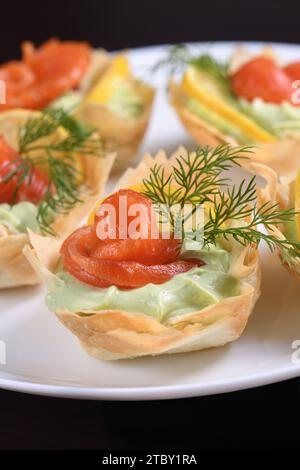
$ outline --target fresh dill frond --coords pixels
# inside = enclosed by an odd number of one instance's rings
[[[152,69],[154,72],[162,68],[166,69],[171,77],[178,72],[182,71],[187,65],[192,65],[197,69],[202,71],[208,74],[216,80],[222,87],[226,93],[230,95],[232,94],[228,73],[228,63],[216,60],[213,56],[208,53],[191,53],[187,45],[183,44],[178,44],[170,47],[167,52],[166,56],[157,62]]]
[[[249,245],[256,247],[264,240],[271,251],[278,249],[282,257],[287,264],[300,271],[300,241],[281,238],[272,233],[273,228],[285,222],[292,221],[297,213],[294,209],[282,210],[279,205],[268,202],[258,206],[256,190],[256,177],[252,177],[248,183],[244,180],[237,186],[230,187],[228,178],[224,178],[222,174],[228,170],[234,165],[239,165],[239,158],[246,158],[251,151],[251,147],[237,147],[233,148],[225,144],[213,149],[206,147],[199,148],[196,153],[178,157],[170,172],[166,173],[164,167],[155,165],[150,171],[149,178],[144,180],[144,194],[150,198],[154,204],[167,206],[166,214],[170,214],[169,221],[174,232],[178,223],[178,218],[172,216],[172,206],[178,205],[182,207],[186,204],[192,205],[187,217],[192,217],[198,205],[207,203],[206,218],[204,226],[200,228],[204,248],[217,244],[220,239],[228,240],[232,239],[244,246]],[[199,233],[197,228],[185,234],[185,225],[186,219],[181,219],[182,238],[198,240]],[[182,211],[178,214],[182,218]],[[261,227],[267,231],[261,231]]]
[[[169,46],[166,56],[158,61],[152,68],[152,71],[155,72],[163,68],[167,68],[171,76],[178,71],[180,71],[183,67],[191,62],[192,56],[188,50],[187,46],[184,44],[179,44],[175,45]]]
[[[289,240],[284,239],[280,240],[271,234],[266,234],[256,229],[259,225],[270,231],[275,227],[285,222],[292,221],[296,214],[293,208],[284,210],[280,209],[278,204],[273,204],[269,201],[259,206],[257,205],[256,188],[256,177],[254,176],[247,184],[244,179],[238,186],[227,188],[224,192],[220,191],[214,197],[214,202],[209,211],[208,221],[204,224],[204,244],[216,244],[217,239],[221,236],[228,240],[230,236],[243,245],[252,244],[257,246],[260,240],[265,240],[272,252],[275,246],[284,246],[282,247],[293,246],[300,253],[300,242],[295,243]]]
[[[40,167],[47,170],[49,181],[43,199],[39,202],[37,218],[42,233],[54,234],[50,221],[52,214],[58,214],[68,212],[80,199],[80,182],[84,176],[76,166],[76,154],[81,155],[102,156],[103,148],[103,142],[96,132],[62,109],[45,109],[40,116],[28,119],[24,126],[19,129],[18,151],[22,158],[16,162],[13,169],[5,177],[4,182],[8,182],[13,178],[17,179],[14,195],[14,200],[20,187],[24,182],[30,186],[34,168]],[[45,142],[41,139],[54,136],[53,140],[49,139]]]
[[[202,204],[206,202],[212,201],[212,197],[219,191],[218,187],[226,184],[228,180],[220,175],[221,173],[229,169],[234,165],[240,166],[240,160],[247,158],[253,152],[253,147],[249,146],[241,147],[232,147],[227,144],[221,144],[212,149],[207,146],[199,147],[194,154],[189,153],[176,159],[176,163],[172,168],[172,172],[167,177],[163,165],[155,165],[151,168],[149,177],[143,181],[144,187],[144,194],[150,198],[154,204],[166,204],[170,206],[178,204],[182,207],[186,204]]]
[[[41,151],[45,154],[51,152],[75,152],[80,150],[81,153],[92,154],[98,154],[102,149],[102,141],[98,136],[94,137],[95,133],[95,129],[89,127],[69,114],[64,110],[60,108],[50,108],[44,110],[41,116],[30,118],[19,130],[19,142],[18,140],[19,151],[22,156],[27,156],[34,151]],[[67,132],[58,141],[57,139],[50,143],[46,144],[37,142],[41,139],[47,137],[59,129],[63,129]]]
[[[21,160],[14,160],[11,162],[13,166],[12,168],[5,176],[1,177],[1,182],[4,184],[9,182],[9,181],[17,176],[16,180],[16,184],[12,197],[13,204],[16,200],[17,194],[22,184],[27,181],[28,186],[31,182],[32,178],[32,172],[33,166],[31,160],[25,158]]]
[[[39,205],[38,209],[37,220],[43,233],[54,234],[50,223],[52,214],[62,214],[67,213],[77,203],[81,201],[78,181],[82,176],[78,169],[74,166],[74,161],[71,155],[66,155],[62,158],[54,157],[49,154],[47,161],[49,177],[49,183],[47,189],[43,198]]]

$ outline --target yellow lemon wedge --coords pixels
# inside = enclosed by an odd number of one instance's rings
[[[130,66],[127,57],[124,55],[117,55],[112,61],[110,66],[90,92],[87,97],[85,101],[91,103],[106,104],[111,98],[114,93],[119,87],[122,82],[127,78],[131,76]]]
[[[213,110],[237,126],[247,135],[254,140],[268,142],[274,142],[277,140],[272,135],[259,126],[253,121],[233,107],[224,98],[224,94],[222,90],[214,80],[203,72],[197,69],[193,66],[189,66],[184,74],[182,84],[182,90],[190,96]]]
[[[8,144],[16,150],[19,151],[19,129],[24,126],[29,119],[33,119],[41,117],[42,113],[38,111],[34,111],[22,109],[14,109],[6,111],[0,113],[0,135],[2,135]],[[35,142],[35,146],[43,146],[56,141],[64,139],[67,135],[67,131],[60,127],[50,135],[40,139]],[[83,165],[81,156],[75,152],[73,156],[75,166],[79,173],[78,179],[80,183],[82,181]],[[30,152],[30,158],[40,157],[40,150]],[[45,168],[46,172],[47,168]]]
[[[295,210],[298,212],[300,212],[300,171],[299,169],[295,182]],[[298,238],[300,241],[300,214],[296,214],[295,218],[297,233]]]
[[[106,200],[109,195],[99,200],[101,201],[98,201],[94,208],[91,212],[89,216],[87,221],[88,225],[92,225],[94,222],[95,217],[98,207]],[[136,184],[138,185],[134,185],[127,188],[137,192],[141,192],[145,189],[144,188],[143,184]]]

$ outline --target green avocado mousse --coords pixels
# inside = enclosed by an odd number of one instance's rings
[[[36,205],[32,203],[27,201],[23,201],[18,203],[14,205],[4,204],[0,204],[0,224],[6,226],[9,230],[22,233],[26,233],[28,228],[32,230],[37,232],[39,231],[39,227],[37,219],[38,209]]]
[[[133,84],[124,82],[112,94],[106,104],[107,108],[121,117],[129,119],[136,119],[141,116],[145,109],[145,104],[142,97],[138,92],[138,87],[133,86]],[[77,91],[70,91],[63,95],[52,103],[50,107],[63,109],[67,112],[71,112],[76,113],[84,97]]]
[[[277,239],[258,229],[258,224],[268,228],[277,220],[292,220],[294,210],[282,211],[278,206],[257,204],[255,178],[232,187],[222,173],[239,164],[241,158],[247,158],[252,151],[247,147],[234,147],[222,145],[215,148],[202,147],[190,153],[181,147],[169,159],[162,151],[150,161],[147,155],[137,167],[126,172],[116,190],[96,206],[85,225],[62,240],[30,233],[31,250],[28,246],[25,252],[28,259],[47,285],[46,303],[59,319],[79,340],[88,353],[97,358],[108,360],[131,358],[149,355],[194,351],[223,345],[235,340],[242,334],[260,292],[260,277],[258,245],[263,239],[272,250],[276,248],[291,257],[290,242]],[[293,250],[300,250],[300,244],[293,244]],[[200,206],[202,217],[195,217]],[[166,222],[171,231],[166,232]]]
[[[169,318],[207,307],[218,302],[223,298],[240,295],[240,282],[229,273],[230,254],[224,249],[211,247],[207,250],[199,250],[192,254],[202,260],[206,260],[204,266],[194,268],[189,271],[175,276],[163,284],[150,283],[138,288],[128,290],[120,289],[115,286],[104,288],[96,288],[79,281],[68,273],[63,271],[56,274],[58,281],[50,284],[48,293],[46,297],[46,303],[50,310],[70,310],[75,312],[85,310],[104,310],[108,309],[121,310],[130,313],[141,313],[151,316],[160,321],[164,322]],[[185,255],[190,254],[186,251]]]

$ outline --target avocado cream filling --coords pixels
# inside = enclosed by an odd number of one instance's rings
[[[58,108],[62,109],[67,112],[74,112],[79,106],[82,100],[82,93],[79,91],[68,91],[60,97],[53,101],[50,106],[52,108]]]
[[[39,232],[39,228],[37,220],[38,207],[30,202],[21,202],[14,205],[4,204],[0,204],[0,224],[7,226],[8,229],[12,229],[18,232],[26,233],[28,227],[35,232]]]
[[[134,119],[139,117],[142,113],[144,109],[144,103],[142,98],[139,94],[135,92],[134,87],[129,83],[124,83],[116,90],[106,104],[107,107],[114,112],[125,118],[129,118]],[[72,91],[66,93],[51,103],[51,108],[61,108],[68,112],[75,112],[84,98],[81,92],[77,91]]]
[[[210,249],[199,250],[183,254],[188,257],[196,255],[207,264],[203,266],[195,268],[183,274],[178,275],[161,285],[149,284],[140,288],[128,290],[121,290],[114,286],[107,288],[98,288],[82,283],[66,272],[60,271],[47,287],[49,291],[46,297],[46,302],[49,308],[54,311],[64,309],[71,311],[117,309],[132,313],[143,313],[153,317],[162,322],[173,316],[194,312],[216,303],[223,298],[240,295],[240,281],[229,274],[230,253],[222,248],[211,247]]]
[[[139,117],[142,113],[144,109],[144,104],[141,96],[136,93],[133,87],[130,83],[124,83],[114,92],[106,106],[116,113],[125,118],[135,118]]]
[[[283,102],[282,104],[278,104],[268,103],[259,98],[257,98],[250,102],[240,98],[238,101],[238,105],[241,111],[271,133],[279,137],[283,135],[286,131],[293,132],[300,132],[300,110],[298,107],[294,106],[287,102]]]
[[[0,224],[5,226],[10,230],[14,232],[26,233],[28,228],[37,233],[41,231],[37,220],[38,210],[38,206],[30,202],[24,201],[18,203],[14,205],[4,204],[0,204]],[[52,222],[54,218],[54,215],[49,209],[48,214],[48,223]]]
[[[187,103],[187,109],[193,114],[204,120],[208,123],[213,126],[223,134],[233,136],[237,141],[237,142],[243,145],[253,143],[253,139],[246,135],[240,128],[218,114],[218,113],[199,102],[191,98]]]

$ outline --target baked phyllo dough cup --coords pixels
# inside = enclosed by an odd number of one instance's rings
[[[240,281],[240,295],[225,298],[201,310],[169,317],[164,321],[160,321],[153,317],[142,313],[131,313],[126,311],[107,309],[98,311],[90,310],[73,312],[66,310],[57,310],[55,313],[60,320],[72,333],[76,335],[87,352],[97,358],[108,360],[131,358],[148,355],[155,355],[193,351],[220,346],[235,340],[241,335],[260,292],[260,279],[259,258],[257,250],[234,243],[232,247],[232,263],[230,267],[230,273]],[[59,258],[59,250],[63,240],[44,237],[31,233],[30,237],[32,248],[28,246],[24,250],[27,257],[44,282],[49,285],[57,279],[54,272],[55,267]],[[163,151],[159,152],[154,158],[147,154],[137,167],[128,169],[117,185],[116,189],[125,188],[135,185],[149,175],[150,168],[155,164],[163,164],[165,168],[171,168],[171,164],[175,162],[176,156],[185,154],[185,150],[181,148],[169,161]]]
[[[107,180],[115,158],[115,154],[107,154],[102,157],[83,155],[76,156],[76,161],[80,160],[80,167],[85,176],[80,193],[81,203],[77,203],[67,214],[59,214],[51,225],[52,228],[59,237],[65,237],[73,231],[94,206],[98,199],[98,195],[103,189]],[[23,254],[23,249],[29,242],[29,238],[27,233],[20,233],[14,230],[10,230],[6,225],[0,223],[0,289],[37,284],[41,281],[30,264]],[[17,129],[27,121],[30,112],[23,110],[18,110],[19,116],[18,123],[14,118],[14,124],[10,123],[9,119],[0,124],[0,132],[12,147],[17,149]],[[7,114],[12,113],[16,114],[16,110],[5,113]],[[46,143],[44,138],[42,143]]]

